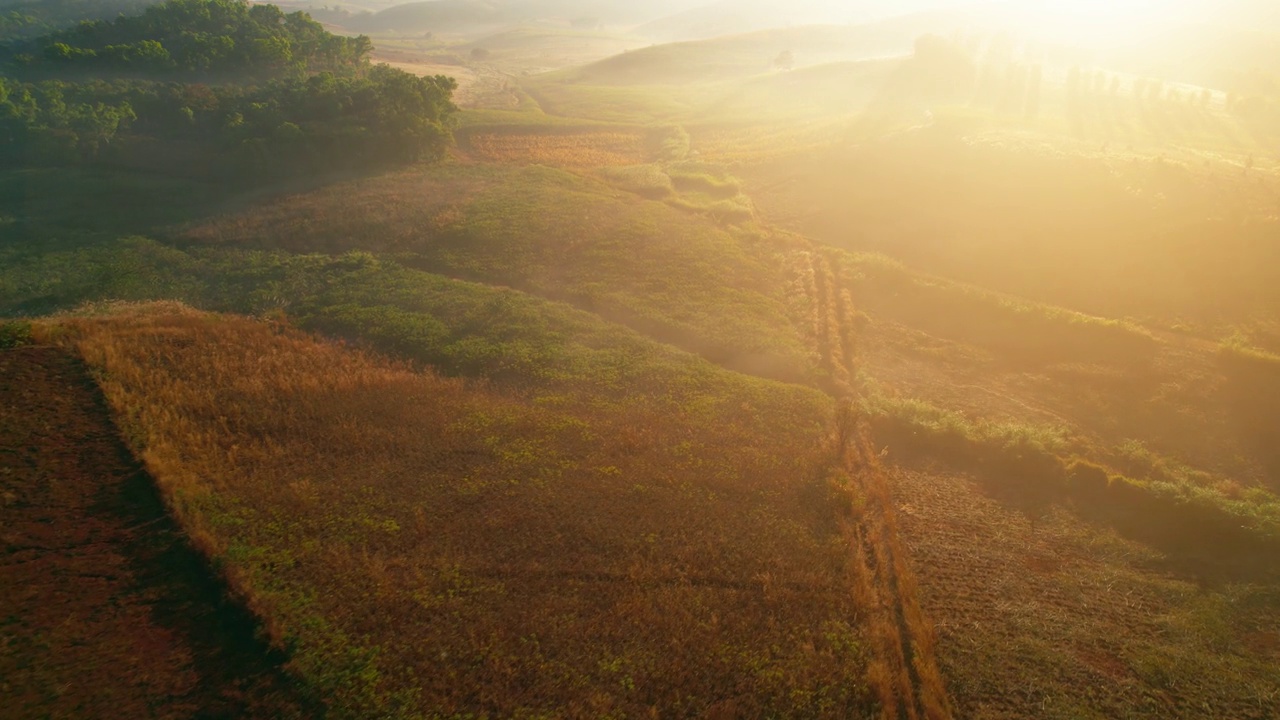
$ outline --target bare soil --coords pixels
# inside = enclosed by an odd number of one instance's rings
[[[301,717],[317,715],[280,667],[282,659],[256,639],[254,619],[225,597],[224,589],[166,513],[151,479],[125,448],[98,391],[82,364],[60,350],[28,347],[0,352],[0,694],[4,718],[251,718]]]

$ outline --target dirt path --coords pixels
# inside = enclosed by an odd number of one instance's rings
[[[104,404],[82,365],[62,352],[42,347],[0,351],[0,695],[4,718],[266,718],[307,716],[290,682],[254,636],[252,619],[232,605],[219,602],[221,588],[166,514],[150,479],[122,446]]]
[[[909,568],[907,552],[900,539],[888,475],[880,462],[868,428],[851,415],[840,423],[839,451],[844,468],[856,487],[856,499],[848,532],[856,596],[865,613],[865,623],[875,643],[877,656],[868,675],[881,701],[881,718],[903,720],[945,720],[955,715],[936,661],[934,631],[922,608],[915,580]],[[829,393],[843,402],[855,400],[854,386],[859,352],[852,295],[840,281],[840,269],[821,253],[811,251],[798,255],[797,284],[810,299],[813,338],[825,369],[830,373]]]

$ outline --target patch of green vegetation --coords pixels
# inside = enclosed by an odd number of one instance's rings
[[[713,366],[694,362],[694,356],[676,355],[636,333],[570,306],[517,291],[444,278],[357,251],[336,257],[275,252],[204,249],[180,250],[143,238],[129,238],[113,244],[36,255],[5,266],[0,276],[0,313],[44,314],[99,300],[178,300],[203,308],[252,314],[285,313],[299,326],[375,346],[387,352],[437,366],[453,374],[475,376],[614,403],[620,387],[639,388],[651,395],[679,399],[706,391],[708,383],[719,382]],[[802,423],[811,409],[798,408],[792,421]],[[727,408],[705,407],[698,412],[725,412]]]
[[[42,57],[28,59],[20,65],[92,74],[108,73],[201,76],[234,72],[268,76],[287,71],[344,70],[364,64],[373,44],[366,36],[351,38],[330,33],[303,11],[286,14],[273,4],[251,4],[245,0],[169,0],[146,7],[142,13],[84,22],[35,41]]]
[[[569,303],[734,368],[781,379],[803,380],[809,371],[809,354],[793,325],[785,296],[786,274],[765,234],[751,226],[726,227],[664,204],[624,195],[600,180],[550,168],[442,165],[403,175],[333,187],[193,228],[187,236],[206,243],[252,247],[265,245],[297,252],[341,252],[358,248],[391,255],[403,265],[443,275],[505,285]],[[740,217],[747,212],[732,203],[723,212]],[[384,205],[399,197],[407,199],[388,210]]]
[[[5,216],[5,222],[0,222],[0,256],[12,263],[17,256],[63,248],[79,247],[93,242],[137,234],[149,234],[160,228],[200,217],[227,200],[228,190],[220,184],[132,171],[85,168],[31,168],[0,171],[0,215]]]
[[[1222,488],[1231,486],[1210,474],[1192,470],[1174,460],[1157,456],[1133,441],[1115,448],[1101,448],[1060,428],[1017,423],[986,422],[936,407],[925,400],[888,397],[872,388],[860,405],[881,442],[886,442],[890,452],[905,457],[934,456],[982,474],[989,482],[1038,503],[1071,499],[1085,515],[1101,518],[1161,543],[1186,551],[1189,542],[1240,550],[1242,554],[1273,551],[1280,542],[1280,497],[1260,486],[1225,495]],[[1179,531],[1190,522],[1200,529],[1195,539]],[[1117,464],[1118,472],[1081,456]]]
[[[0,8],[0,43],[39,37],[84,21],[108,19],[123,14],[138,14],[148,6],[156,4],[159,0],[45,0],[37,2],[19,0],[4,3]]]
[[[666,171],[676,188],[682,191],[691,191],[704,193],[716,199],[727,199],[734,198],[742,194],[741,181],[729,175],[726,168],[699,163],[684,162],[674,165]]]
[[[1254,346],[1247,337],[1239,333],[1235,333],[1220,344],[1220,353],[1229,361],[1239,362],[1256,366],[1270,366],[1280,370],[1280,356]]]
[[[0,349],[14,348],[32,343],[32,327],[29,321],[0,321]]]
[[[652,199],[666,199],[676,192],[670,176],[665,172],[660,164],[650,162],[650,164],[626,166],[617,166],[602,168],[599,172],[604,179],[619,189]]]

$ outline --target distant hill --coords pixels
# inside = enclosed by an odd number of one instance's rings
[[[319,12],[327,21],[338,22],[351,29],[367,32],[454,32],[490,27],[495,28],[546,20],[593,23],[612,25],[633,25],[664,16],[683,4],[677,0],[657,0],[645,3],[623,2],[619,0],[424,0],[395,6],[375,13],[345,16]]]
[[[883,87],[906,61],[902,59],[835,62],[801,68],[790,72],[763,74],[743,81],[707,108],[708,116],[727,120],[756,119],[775,119],[782,122],[802,118],[841,115],[867,108],[882,95]]]
[[[750,75],[773,69],[775,60],[782,52],[790,52],[796,67],[910,54],[915,38],[950,25],[952,16],[944,13],[928,13],[861,25],[826,25],[779,28],[701,40],[656,45],[615,56],[583,67],[573,72],[573,80],[603,84],[665,84],[703,81]]]
[[[782,3],[775,0],[719,0],[709,4],[675,13],[636,28],[635,34],[660,40],[690,40],[776,28],[801,25],[862,23],[892,16],[910,14],[934,7],[940,3],[924,0],[907,0],[890,4],[874,0],[852,0],[839,4],[820,0],[798,0]]]
[[[353,16],[343,25],[350,29],[365,32],[384,32],[395,31],[402,32],[447,31],[473,27],[497,26],[505,21],[498,3],[481,0],[429,0],[424,2],[418,2],[395,6],[376,13]]]

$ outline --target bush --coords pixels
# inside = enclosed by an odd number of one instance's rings
[[[10,322],[0,322],[0,349],[15,348],[32,343],[32,330],[30,322],[20,321],[12,321]]]

